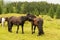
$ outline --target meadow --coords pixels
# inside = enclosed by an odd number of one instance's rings
[[[27,21],[25,22],[24,27],[24,34],[22,34],[21,27],[20,25],[18,34],[16,34],[17,26],[15,25],[13,26],[12,33],[8,32],[8,28],[7,30],[8,26],[7,28],[7,22],[6,22],[4,27],[2,29],[1,23],[0,26],[0,40],[60,40],[60,19],[54,19],[56,18],[53,19],[46,15],[42,15],[44,16],[42,17],[44,21],[43,29],[45,34],[40,36],[37,36],[38,31],[36,27],[36,33],[34,34],[31,33],[31,23]],[[27,14],[18,14],[14,13],[10,13],[8,14],[1,14],[0,17],[5,17],[8,16],[6,17],[15,16],[22,16]],[[40,15],[39,17],[41,17]]]

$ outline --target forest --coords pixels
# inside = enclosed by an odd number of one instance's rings
[[[58,4],[56,4],[48,3],[44,1],[45,2],[15,2],[3,4],[5,3],[1,2],[0,3],[0,14],[4,14],[13,13],[23,14],[30,13],[38,16],[39,15],[48,15],[52,18],[54,18],[54,17],[58,19],[60,18],[60,5]]]

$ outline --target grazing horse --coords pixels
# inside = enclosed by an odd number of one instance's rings
[[[24,33],[23,28],[24,24],[27,19],[27,17],[25,16],[17,17],[13,16],[9,18],[8,21],[8,31],[11,32],[12,32],[12,28],[13,24],[16,25],[17,25],[17,29],[16,33],[18,33],[19,27],[20,24],[22,28],[22,35]]]
[[[32,24],[32,34],[35,33],[36,25],[38,29],[38,36],[44,34],[43,29],[43,19],[42,18],[38,18],[35,16],[31,14],[30,14],[25,15],[29,18],[28,19]],[[34,29],[33,27],[34,25]]]

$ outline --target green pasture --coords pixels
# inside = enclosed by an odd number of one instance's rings
[[[60,19],[54,19],[56,18],[53,19],[46,15],[42,15],[44,16],[42,17],[44,21],[43,29],[45,34],[40,36],[37,36],[38,32],[37,27],[36,29],[36,33],[35,34],[31,34],[31,23],[27,21],[25,22],[24,27],[24,34],[22,34],[21,27],[22,26],[20,26],[18,34],[16,34],[17,26],[15,25],[13,26],[12,33],[8,32],[7,27],[7,23],[5,23],[5,27],[4,25],[3,29],[0,23],[0,40],[60,40]],[[20,14],[10,13],[8,14],[1,14],[0,17],[5,17],[8,16],[6,17],[15,16],[22,16],[27,14]],[[40,15],[39,17],[41,17]]]

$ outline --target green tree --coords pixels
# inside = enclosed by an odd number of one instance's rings
[[[56,18],[59,19],[60,17],[60,6],[58,6],[56,12]]]
[[[54,11],[52,7],[49,9],[48,15],[52,18],[54,18]]]
[[[47,10],[45,8],[43,14],[46,15],[47,14]]]
[[[2,14],[2,9],[0,5],[0,14]]]
[[[2,11],[3,5],[3,0],[0,0],[0,14],[2,14],[2,13],[3,9]]]
[[[16,4],[16,13],[21,13],[21,8],[22,4],[23,3],[19,2],[17,3]]]

